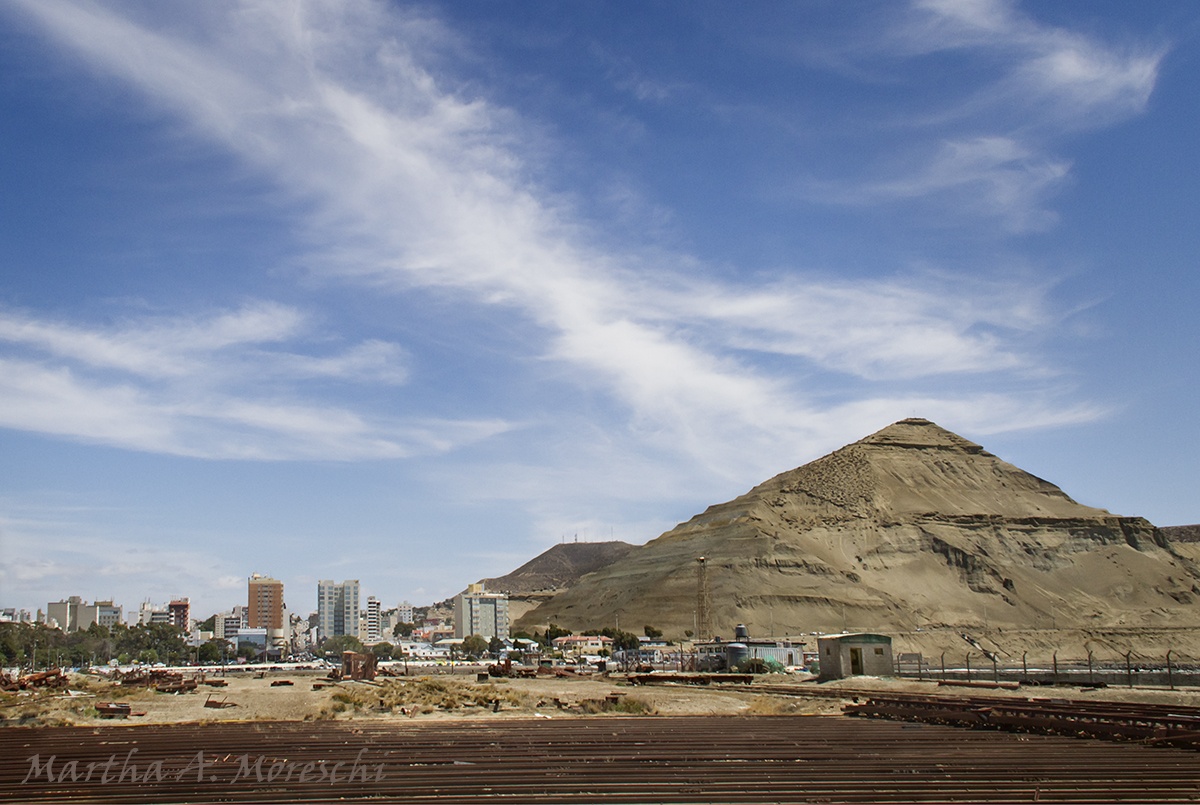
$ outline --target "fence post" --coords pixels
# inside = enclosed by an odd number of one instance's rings
[[[1124,653],[1126,667],[1127,687],[1133,688],[1132,680],[1131,661],[1131,650]]]
[[[998,684],[999,680],[998,675],[998,670],[997,659],[994,653],[991,658],[993,666],[993,681]]]
[[[1027,651],[1022,653],[1022,681],[1028,683],[1027,658]]]
[[[971,672],[970,657],[971,653],[969,650],[966,655],[966,681],[971,682]]]
[[[941,676],[942,682],[946,680],[945,654],[946,652],[941,652]]]
[[[1053,683],[1056,687],[1058,684],[1058,673],[1057,654],[1056,650],[1053,654],[1052,662],[1053,662]]]
[[[1089,685],[1094,684],[1093,663],[1093,651],[1088,649],[1088,659],[1089,681]]]
[[[1168,682],[1170,690],[1174,690],[1173,673],[1171,658],[1172,650],[1169,649],[1166,655],[1167,667]]]

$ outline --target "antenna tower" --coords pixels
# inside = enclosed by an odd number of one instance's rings
[[[697,601],[696,606],[698,630],[697,639],[703,641],[712,640],[713,630],[711,619],[711,601],[708,582],[707,567],[707,557],[701,556],[696,559],[697,565]]]

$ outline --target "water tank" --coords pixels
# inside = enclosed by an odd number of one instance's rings
[[[744,642],[749,640],[749,633],[747,627],[743,624],[738,624],[735,628],[735,641]]]
[[[749,658],[749,648],[745,643],[737,642],[732,642],[725,646],[726,663],[728,670],[736,670],[740,664]]]

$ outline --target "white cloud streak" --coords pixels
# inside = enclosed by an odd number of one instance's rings
[[[960,93],[951,75],[939,90],[940,106],[912,124],[924,138],[897,148],[908,153],[909,166],[893,166],[889,178],[869,179],[853,185],[830,183],[815,185],[814,198],[853,205],[931,200],[937,215],[960,221],[999,222],[1008,233],[1048,230],[1057,219],[1046,203],[1069,179],[1070,161],[1053,155],[1052,149],[1066,135],[1127,119],[1144,111],[1153,90],[1165,50],[1161,46],[1129,48],[1111,46],[1075,32],[1041,24],[1018,11],[1010,0],[915,0],[900,26],[888,31],[876,44],[884,54],[903,58],[948,53],[990,60],[994,65],[991,78]]]
[[[786,376],[755,368],[752,351],[795,359],[824,370],[865,379],[909,380],[933,375],[1014,372],[1038,368],[1021,344],[1046,325],[1040,288],[1005,287],[996,307],[996,287],[925,285],[920,277],[854,284],[800,279],[753,288],[686,280],[668,267],[596,250],[585,227],[526,179],[523,166],[538,155],[521,152],[519,123],[510,112],[464,94],[428,68],[449,36],[423,16],[377,4],[247,2],[209,7],[167,33],[100,7],[47,0],[18,4],[55,39],[75,49],[97,68],[141,90],[314,206],[325,238],[325,270],[400,293],[415,286],[451,290],[474,303],[513,310],[548,333],[546,355],[576,368],[580,382],[601,385],[630,409],[634,430],[721,471],[734,453],[791,454],[831,418]],[[210,444],[231,442],[241,425],[285,437],[306,433],[305,456],[333,443],[345,445],[337,456],[408,455],[413,434],[392,435],[346,411],[223,400],[185,405],[125,386],[91,387],[70,373],[10,362],[17,369],[2,417],[11,426],[58,431],[34,410],[53,394],[98,400],[97,414],[118,444],[163,444],[160,431],[177,432],[174,416],[195,422]],[[896,199],[980,187],[998,215],[1026,215],[1067,170],[1064,162],[1042,158],[1013,138],[988,137],[947,143],[921,175],[878,184],[866,194]],[[19,321],[10,337],[94,363],[165,378],[184,349],[166,354],[132,336],[79,338]],[[1085,61],[1103,53],[1043,46],[1031,48],[1011,73],[1013,82],[1047,64],[1044,93],[1092,98],[1090,109],[1107,108],[1132,92],[1118,62],[1107,80],[1072,80],[1072,52]],[[928,10],[965,45],[1002,32],[1013,41],[1033,36],[998,4],[941,4]],[[255,343],[287,338],[298,325],[284,310],[265,309],[227,323],[200,328],[217,351],[223,337]],[[371,343],[334,362],[289,357],[281,364],[292,374],[357,372],[392,364],[388,345]],[[1014,405],[1012,398],[975,397],[927,402],[935,409],[957,404],[983,411]],[[856,428],[897,399],[859,403]],[[436,424],[425,435],[429,445],[458,443]],[[497,422],[461,429],[476,436],[502,430]],[[1084,419],[1095,413],[1078,407],[1064,416]]]
[[[303,402],[302,382],[315,379],[390,385],[405,382],[404,351],[394,344],[371,340],[336,355],[316,356],[265,347],[295,340],[308,326],[300,312],[277,304],[258,304],[201,318],[147,318],[104,329],[40,320],[23,313],[0,310],[0,348],[16,354],[0,355],[0,425],[140,450],[210,458],[351,460],[370,458],[399,458],[444,451],[509,429],[500,420],[452,421],[424,416],[399,422],[364,415],[336,405]]]

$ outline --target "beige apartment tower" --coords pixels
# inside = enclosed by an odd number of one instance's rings
[[[278,580],[255,573],[248,580],[248,610],[247,625],[250,629],[265,628],[269,639],[276,640],[284,638],[284,618],[283,583]]]

